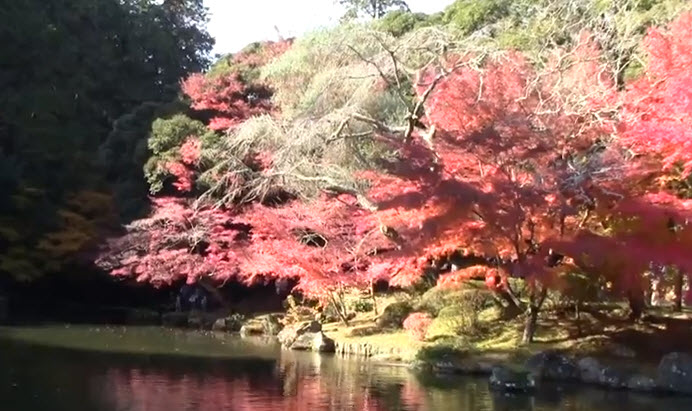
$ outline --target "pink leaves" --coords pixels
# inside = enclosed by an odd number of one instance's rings
[[[627,91],[623,97],[624,107],[623,112],[624,124],[623,141],[632,145],[640,154],[660,156],[664,169],[669,169],[677,163],[682,163],[684,175],[692,173],[692,69],[692,13],[687,13],[682,15],[665,29],[656,28],[650,30],[644,42],[649,58],[646,74],[628,86]]]
[[[197,137],[191,136],[182,145],[179,150],[181,157],[183,163],[189,166],[196,166],[200,158],[201,152],[201,143]]]
[[[429,314],[425,313],[416,312],[411,314],[404,320],[403,324],[403,328],[406,329],[413,338],[420,341],[424,340],[429,327],[432,322],[432,318]]]

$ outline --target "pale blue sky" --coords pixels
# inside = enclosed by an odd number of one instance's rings
[[[209,26],[210,33],[217,41],[214,52],[222,54],[237,51],[253,41],[276,40],[278,36],[275,25],[283,37],[293,37],[322,26],[328,26],[336,24],[344,12],[333,0],[205,0],[205,4],[209,9],[212,17]],[[440,11],[454,0],[408,0],[408,4],[413,11],[431,13]]]

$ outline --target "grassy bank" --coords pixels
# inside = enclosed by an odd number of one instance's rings
[[[479,290],[458,289],[433,289],[417,297],[402,293],[379,297],[380,312],[377,316],[373,311],[357,313],[347,326],[340,322],[324,324],[324,332],[340,344],[367,344],[382,359],[410,362],[417,360],[430,363],[471,359],[503,363],[522,362],[532,354],[546,350],[557,350],[576,357],[592,356],[606,362],[635,364],[645,368],[655,366],[663,355],[675,351],[692,352],[692,309],[687,308],[678,314],[667,308],[650,308],[644,318],[636,322],[629,319],[625,304],[583,304],[578,316],[572,306],[549,301],[539,317],[538,329],[533,343],[526,345],[520,344],[525,320],[522,315],[512,318],[503,318],[502,312],[485,297],[478,298]],[[423,340],[418,340],[402,327],[382,326],[382,317],[387,315],[387,305],[410,304],[411,311],[429,313],[433,319]]]

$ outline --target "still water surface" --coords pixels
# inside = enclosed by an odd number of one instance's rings
[[[548,386],[536,395],[500,395],[489,392],[485,378],[457,377],[437,377],[413,373],[402,367],[381,365],[366,361],[314,354],[282,351],[277,345],[258,339],[245,340],[224,334],[206,334],[149,327],[107,327],[46,326],[42,327],[0,328],[0,411],[64,410],[68,411],[97,411],[287,410],[306,411],[329,410],[488,410],[499,411],[520,410],[619,411],[692,410],[692,398],[654,397],[573,386]]]

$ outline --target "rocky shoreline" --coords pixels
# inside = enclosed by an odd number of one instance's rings
[[[415,368],[426,369],[437,373],[483,375],[489,376],[489,384],[496,390],[529,392],[539,388],[542,382],[580,383],[614,390],[628,390],[642,393],[661,394],[677,394],[692,395],[692,355],[684,353],[671,353],[663,357],[653,375],[646,374],[635,366],[617,366],[606,364],[593,357],[585,357],[577,359],[555,351],[544,351],[529,357],[524,364],[506,364],[481,358],[472,358],[464,360],[443,360],[431,362],[416,362],[412,364]]]

